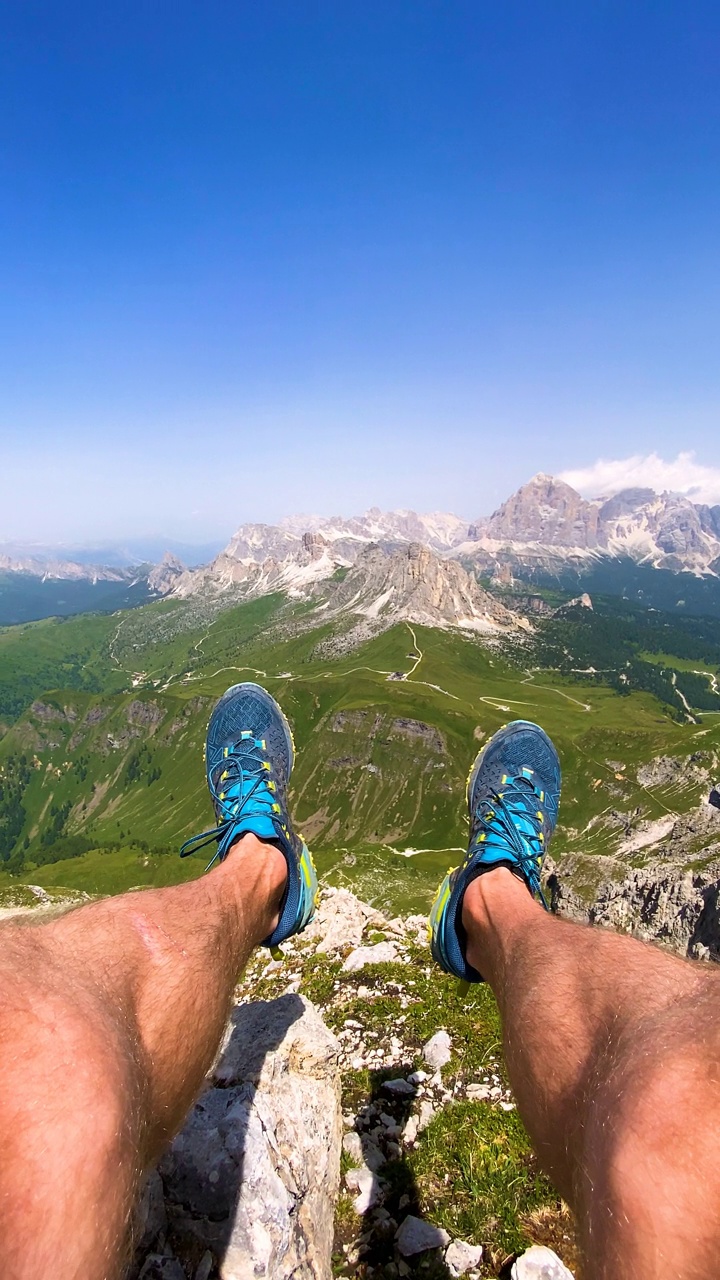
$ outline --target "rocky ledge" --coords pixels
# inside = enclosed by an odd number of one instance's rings
[[[236,992],[236,1001],[219,1057],[186,1124],[148,1180],[136,1220],[134,1261],[127,1280],[328,1280],[332,1277],[512,1277],[516,1280],[571,1280],[575,1257],[570,1213],[538,1175],[501,1063],[496,1012],[487,987],[469,1002],[429,963],[423,917],[388,920],[345,889],[327,889],[312,928],[283,946],[282,961],[257,952]]]

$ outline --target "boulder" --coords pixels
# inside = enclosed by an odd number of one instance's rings
[[[209,1250],[216,1262],[220,1280],[330,1280],[334,1205],[339,1179],[341,1136],[339,1045],[311,1004],[299,995],[287,994],[276,1000],[236,1006],[211,1082],[158,1168],[164,1184],[170,1238],[177,1254],[191,1265]]]
[[[369,925],[384,926],[385,918],[345,888],[327,888],[323,890],[319,907],[313,920],[303,935],[305,940],[315,942],[318,953],[329,954],[349,946],[356,947],[360,945],[365,928]]]

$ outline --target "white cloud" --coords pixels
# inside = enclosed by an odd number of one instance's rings
[[[707,466],[695,461],[695,454],[689,451],[679,453],[676,458],[667,461],[655,453],[644,455],[636,454],[624,459],[611,460],[599,459],[589,467],[561,472],[559,477],[586,497],[595,497],[614,494],[626,488],[637,487],[651,488],[657,492],[669,491],[686,496],[696,503],[720,504],[720,467]]]

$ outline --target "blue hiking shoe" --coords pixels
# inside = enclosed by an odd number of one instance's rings
[[[215,706],[208,725],[205,756],[208,785],[218,826],[193,837],[182,846],[179,854],[184,857],[214,840],[218,842],[218,848],[207,869],[218,859],[223,860],[239,835],[250,832],[281,849],[288,865],[288,882],[277,927],[263,945],[273,947],[306,927],[314,915],[318,885],[312,858],[302,838],[293,829],[287,808],[287,787],[295,755],[290,727],[279,706],[269,693],[259,685],[247,682],[230,687]]]
[[[560,763],[553,742],[539,726],[519,719],[499,730],[479,753],[471,770],[467,790],[470,819],[470,837],[467,857],[459,868],[449,871],[440,887],[430,915],[431,950],[434,959],[446,971],[469,983],[483,981],[482,977],[465,959],[466,938],[462,922],[462,901],[469,883],[485,872],[501,866],[509,868],[548,909],[539,881],[546,848],[557,823],[561,781]]]

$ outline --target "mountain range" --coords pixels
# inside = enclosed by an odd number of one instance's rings
[[[679,495],[634,488],[605,499],[587,500],[563,481],[540,473],[509,498],[490,516],[468,522],[447,513],[420,515],[410,511],[384,513],[375,507],[360,517],[293,517],[275,525],[243,524],[226,547],[207,567],[183,572],[176,561],[167,561],[164,576],[156,579],[158,588],[178,597],[233,589],[235,594],[253,596],[280,589],[296,596],[312,594],[313,585],[342,568],[364,563],[368,546],[391,555],[410,546],[423,546],[437,557],[460,564],[474,576],[484,575],[504,583],[540,571],[555,575],[571,568],[580,574],[599,564],[626,560],[650,568],[720,578],[720,507],[700,506]]]
[[[89,564],[85,556],[69,559],[51,554],[0,554],[0,575],[87,582],[145,583],[150,595],[186,598],[203,595],[236,599],[283,591],[293,598],[313,597],[319,584],[356,567],[373,581],[363,588],[354,575],[355,612],[372,611],[385,590],[397,600],[408,593],[396,580],[412,566],[434,574],[436,602],[425,617],[441,615],[451,622],[493,618],[488,599],[478,600],[478,576],[508,585],[514,580],[575,573],[577,582],[590,572],[622,563],[720,581],[720,507],[697,504],[682,495],[633,487],[606,498],[586,499],[562,480],[538,473],[489,516],[469,521],[448,513],[383,512],[375,507],[358,517],[291,516],[275,524],[243,523],[222,551],[201,568],[187,568],[173,550],[154,566]],[[410,548],[425,548],[430,558],[419,555],[391,559]],[[395,582],[371,595],[386,572]],[[438,585],[437,560],[446,561],[442,589]],[[348,599],[349,586],[337,594]]]

